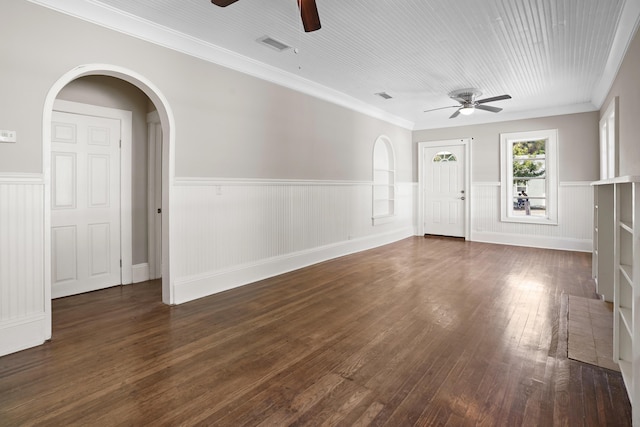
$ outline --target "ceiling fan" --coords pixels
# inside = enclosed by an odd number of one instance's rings
[[[459,102],[459,105],[450,106],[437,108],[424,111],[427,112],[449,108],[458,108],[449,118],[456,118],[459,114],[468,115],[472,114],[476,109],[483,110],[495,113],[502,111],[502,108],[485,105],[485,103],[509,99],[511,99],[511,96],[507,94],[483,99],[476,99],[483,94],[477,89],[469,88],[471,89],[461,89],[449,93],[449,97],[454,100]]]
[[[305,32],[312,32],[320,29],[321,27],[319,16],[315,0],[297,0],[298,5],[301,13],[301,17]],[[212,4],[222,7],[228,6],[239,0],[211,0]]]

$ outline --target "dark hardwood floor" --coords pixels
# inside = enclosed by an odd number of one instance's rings
[[[0,358],[0,426],[45,425],[166,425],[277,426],[288,425],[561,426],[631,426],[631,408],[619,373],[566,359],[566,295],[594,297],[590,254],[492,245],[455,240],[415,237],[369,251],[334,260],[175,307],[163,306],[159,281],[114,288],[53,301],[53,340],[43,346]]]

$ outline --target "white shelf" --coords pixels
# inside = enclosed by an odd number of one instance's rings
[[[624,382],[628,390],[629,390],[632,385],[632,379],[633,381],[632,372],[632,364],[627,361],[620,360],[619,365]],[[633,406],[633,396],[629,395],[630,402]]]
[[[632,313],[631,309],[627,308],[619,307],[619,314],[623,324],[624,324],[627,333],[631,336],[633,335],[632,323]]]
[[[614,358],[619,364],[629,398],[632,403],[634,425],[640,426],[640,349],[640,273],[640,207],[640,177],[630,176],[601,181],[594,183],[594,216],[593,241],[594,245],[593,256],[593,270],[597,285],[597,292],[603,294],[606,298],[610,296],[610,290],[613,290],[614,328],[614,340],[613,344]]]
[[[633,283],[632,278],[633,277],[632,266],[630,265],[620,264],[619,267],[622,272],[630,285],[631,284]]]

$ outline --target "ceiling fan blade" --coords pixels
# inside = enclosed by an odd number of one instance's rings
[[[303,24],[305,32],[310,32],[318,30],[321,28],[320,20],[315,0],[297,0],[300,11]]]
[[[239,0],[211,0],[211,3],[218,6],[223,7],[229,6],[230,5],[234,3]]]
[[[511,99],[511,96],[506,94],[505,95],[495,96],[496,97],[487,98],[479,100],[476,101],[477,104],[481,104],[484,103],[497,101],[502,100]]]
[[[455,106],[449,106],[432,109],[426,110],[423,112],[429,112],[443,109],[452,108],[458,108],[461,106],[457,105],[453,105]]]
[[[460,113],[461,108],[460,108],[449,117],[451,119],[457,117]]]
[[[476,105],[476,109],[488,111],[495,113],[502,111],[502,108],[495,107],[486,105]]]

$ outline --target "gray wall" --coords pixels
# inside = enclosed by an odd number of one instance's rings
[[[147,259],[148,230],[147,225],[147,126],[146,117],[149,107],[150,100],[144,93],[134,86],[122,80],[106,76],[87,76],[73,81],[61,90],[58,96],[59,99],[124,110],[132,112],[132,229],[133,251],[133,264],[146,263]]]
[[[414,143],[470,137],[474,138],[472,144],[472,182],[496,182],[500,180],[500,133],[515,132],[549,129],[558,129],[559,135],[559,176],[560,182],[581,181],[594,181],[599,179],[599,134],[598,130],[599,112],[594,112],[511,121],[478,125],[428,130],[414,131],[413,138]]]
[[[24,1],[0,2],[3,24],[0,28],[0,51],[3,56],[0,84],[0,129],[18,130],[19,143],[0,145],[0,172],[42,172],[42,105],[48,90],[65,73],[81,64],[104,63],[125,67],[146,77],[165,95],[175,116],[176,154],[176,176],[342,180],[371,180],[371,152],[376,137],[384,133],[392,139],[396,151],[399,182],[416,180],[412,157],[411,131],[262,80],[82,21]]]
[[[619,163],[619,176],[632,175],[640,175],[640,146],[639,142],[640,128],[640,32],[637,32],[629,47],[610,91],[601,109],[602,115],[615,95],[619,97],[618,115],[619,119],[619,147],[618,151]]]

